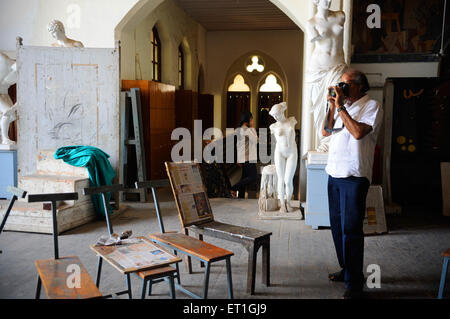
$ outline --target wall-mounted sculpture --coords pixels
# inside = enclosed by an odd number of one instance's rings
[[[346,66],[343,46],[344,44],[344,33],[345,13],[341,11],[330,11],[331,0],[312,0],[317,9],[316,14],[307,22],[307,35],[312,44],[313,48],[308,64],[306,79],[309,87],[307,91],[311,100],[311,110],[314,116],[315,142],[316,150],[322,152],[327,152],[330,137],[324,138],[321,133],[326,113],[328,87],[338,83],[347,66]]]
[[[284,102],[274,105],[269,113],[277,122],[271,125],[270,128],[271,134],[275,137],[276,141],[274,156],[278,182],[277,183],[277,190],[280,201],[280,212],[290,212],[294,211],[290,203],[292,199],[293,191],[293,180],[297,166],[298,156],[297,145],[295,139],[295,126],[298,122],[294,117],[286,118],[285,113],[287,109],[287,104]]]
[[[66,36],[65,30],[64,26],[62,22],[57,20],[54,20],[49,23],[47,27],[48,31],[57,42],[51,45],[54,47],[64,47],[71,48],[75,47],[79,48],[83,48],[84,46],[82,42],[71,39]]]
[[[15,142],[9,139],[8,133],[10,124],[16,119],[15,111],[16,113],[17,103],[14,105],[8,93],[8,89],[17,82],[17,69],[16,62],[5,54],[0,52],[0,123],[1,139],[0,143],[3,145],[14,145]]]

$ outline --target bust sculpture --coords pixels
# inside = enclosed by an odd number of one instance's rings
[[[307,35],[313,46],[312,53],[309,59],[306,80],[309,86],[308,90],[312,106],[311,110],[314,117],[315,130],[316,150],[322,152],[328,152],[329,137],[323,137],[321,133],[322,127],[326,114],[328,86],[336,85],[347,67],[345,61],[343,46],[344,42],[343,36],[344,32],[345,13],[341,11],[330,11],[331,0],[312,0],[317,9],[316,13],[307,23]]]
[[[295,125],[298,123],[294,117],[286,118],[285,113],[287,109],[287,104],[284,102],[273,106],[269,113],[277,122],[273,124],[270,127],[271,134],[276,138],[276,144],[274,154],[274,158],[277,176],[277,191],[280,202],[280,212],[291,212],[294,210],[290,203],[292,199],[293,191],[293,180],[297,165],[298,156],[297,145],[295,139]]]
[[[17,71],[16,62],[5,54],[0,52],[0,123],[1,139],[0,143],[3,145],[13,145],[16,143],[14,141],[10,140],[8,135],[10,123],[16,119],[15,112],[17,107],[17,103],[13,105],[12,101],[8,94],[8,90],[11,86],[17,82]]]
[[[62,22],[57,20],[54,20],[49,23],[47,27],[48,31],[57,42],[51,45],[54,47],[62,47],[71,48],[75,47],[79,48],[83,48],[85,46],[79,41],[78,41],[68,38],[66,35],[64,26]]]

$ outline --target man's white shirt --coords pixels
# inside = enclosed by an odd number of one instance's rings
[[[326,167],[326,172],[334,178],[344,178],[352,176],[359,177],[366,177],[371,183],[372,177],[374,154],[378,134],[383,118],[383,110],[379,102],[373,100],[367,95],[366,95],[351,105],[345,105],[348,113],[355,121],[366,124],[372,127],[372,131],[362,139],[358,140],[345,128],[340,131],[332,133],[329,149],[328,163]],[[334,129],[338,129],[343,127],[343,122],[336,109],[334,117],[335,121]]]

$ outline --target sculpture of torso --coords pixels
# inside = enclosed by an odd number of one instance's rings
[[[275,136],[276,140],[276,151],[280,151],[283,156],[288,157],[292,152],[294,148],[296,151],[295,135],[295,126],[297,123],[296,118],[292,117],[283,122],[276,122],[270,126],[271,133]]]

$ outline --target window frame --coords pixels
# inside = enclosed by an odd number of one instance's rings
[[[151,40],[153,56],[152,54],[153,79],[153,81],[157,82],[161,82],[162,66],[161,46],[161,42],[156,26],[152,28],[152,40]]]
[[[185,60],[184,51],[182,45],[180,44],[178,48],[178,85],[180,89],[184,89],[185,83]]]

